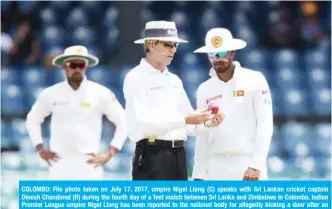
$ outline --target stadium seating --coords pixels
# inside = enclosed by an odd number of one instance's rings
[[[283,113],[290,116],[296,116],[294,115],[302,116],[306,115],[308,112],[308,98],[307,93],[305,90],[298,88],[289,88],[288,90],[280,89],[279,93],[281,94],[280,96]]]
[[[310,70],[314,68],[321,68],[326,69],[330,68],[331,64],[331,59],[328,58],[327,54],[329,53],[328,50],[322,50],[312,49],[314,50],[309,50],[304,53],[304,65],[306,66],[307,70]]]
[[[49,6],[52,8],[53,8],[58,12],[66,12],[72,8],[72,6],[73,2],[67,1],[51,1],[53,2],[49,2]]]
[[[300,66],[299,62],[299,54],[295,50],[287,49],[281,49],[283,50],[278,50],[271,54],[273,62],[273,67],[274,65],[276,69],[278,69],[286,67],[291,68]]]
[[[331,125],[327,123],[322,123],[315,125],[313,128],[313,136],[312,140],[316,142],[314,146],[312,148],[315,156],[325,157],[329,157],[331,154]]]
[[[53,74],[52,75],[51,77],[53,78],[53,84],[55,84],[59,82],[61,82],[65,80],[65,72],[64,70],[59,68],[60,69],[56,69],[49,74]]]
[[[80,7],[84,9],[85,11],[89,12],[90,15],[96,14],[97,15],[102,13],[102,8],[103,10],[101,3],[102,2],[94,1],[83,1],[80,3]]]
[[[48,78],[48,72],[43,69],[44,68],[36,67],[26,67],[21,73],[22,83],[21,83],[24,88],[26,88],[30,86],[43,86],[50,85],[51,83],[51,82]]]
[[[288,155],[292,157],[301,156],[307,156],[311,154],[310,151],[311,145],[316,143],[315,142],[312,136],[311,127],[307,124],[296,123],[292,122],[287,122],[281,129],[281,133],[284,140],[283,140],[285,148],[285,149],[288,153]]]
[[[6,149],[11,147],[13,145],[12,134],[11,128],[8,122],[1,120],[1,147]]]
[[[114,26],[107,27],[106,32],[104,38],[105,36],[106,49],[110,50],[114,50],[118,46],[117,42],[120,34],[118,29],[117,27],[113,25]]]
[[[274,126],[273,131],[273,136],[271,142],[271,144],[269,152],[269,156],[275,156],[282,157],[284,154],[284,144],[282,140],[281,134],[280,127],[276,126]]]
[[[314,113],[318,115],[327,115],[331,113],[331,89],[329,88],[316,88],[311,91],[311,95],[310,99]]]
[[[47,49],[47,48],[55,46],[59,46],[65,45],[66,42],[67,44],[67,38],[64,37],[69,37],[65,34],[67,34],[64,29],[59,27],[59,26],[54,25],[50,25],[45,27],[44,27],[41,32],[41,43],[43,44],[43,48]]]
[[[206,32],[212,28],[217,27],[218,27],[223,24],[222,23],[218,17],[218,12],[213,8],[207,8],[203,11],[202,15],[202,19],[201,17],[199,24],[201,29],[200,30],[202,39],[200,40],[204,40],[204,34],[206,34]]]
[[[295,68],[284,67],[279,69],[275,72],[275,82],[279,88],[281,88],[287,91],[288,90],[292,88],[301,88],[302,86],[302,77],[299,69]]]
[[[56,14],[56,12],[53,8],[49,7],[45,7],[47,8],[43,8],[39,13],[39,17],[43,25],[54,25],[59,24],[59,22],[58,18]]]
[[[319,88],[328,88],[330,87],[331,79],[330,73],[328,70],[328,68],[315,67],[313,68],[312,68],[306,72],[308,80],[307,84],[310,89]]]
[[[93,28],[85,26],[79,26],[72,30],[72,39],[71,41],[73,45],[79,45],[79,44],[87,46],[94,45],[96,45],[96,40],[97,40],[96,36],[96,32]]]
[[[89,18],[88,14],[84,9],[80,7],[76,7],[71,10],[70,11],[68,15],[67,24],[66,26],[69,30],[76,27],[83,26],[87,26],[89,23]]]
[[[7,114],[21,114],[26,112],[28,108],[27,107],[25,103],[22,87],[14,84],[10,84],[10,85],[3,86],[1,89],[1,101],[2,113]]]
[[[1,85],[4,86],[11,84],[17,84],[21,81],[20,77],[19,70],[13,67],[5,67],[1,69]]]
[[[112,75],[112,71],[110,69],[103,66],[96,66],[96,67],[89,69],[88,69],[87,73],[87,77],[93,81],[94,81],[101,84],[106,86],[110,86],[110,84],[116,82],[116,79],[114,75]]]
[[[105,12],[105,15],[103,19],[103,25],[105,28],[106,29],[110,27],[115,25],[117,18],[119,14],[118,9],[116,7],[112,6],[110,6],[110,8],[109,6]]]
[[[23,119],[16,119],[12,121],[11,124],[12,135],[15,145],[19,145],[20,144],[20,140],[23,140],[28,139],[28,135],[26,127],[26,121]]]

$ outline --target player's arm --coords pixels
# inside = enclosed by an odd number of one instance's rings
[[[254,108],[257,124],[255,141],[254,142],[254,152],[252,164],[251,163],[250,167],[259,171],[262,171],[266,165],[266,162],[270,146],[272,136],[273,132],[273,120],[272,101],[269,87],[265,77],[260,73],[257,79],[257,87],[254,93],[253,101],[254,103]]]
[[[100,153],[96,153],[98,154],[93,153],[91,158],[86,161],[87,163],[92,164],[96,167],[106,163],[120,150],[121,150],[124,144],[127,137],[127,133],[125,119],[125,112],[123,108],[116,98],[113,92],[107,89],[103,89],[99,92],[101,99],[101,106],[102,114],[105,115],[108,120],[115,125],[116,129],[110,144],[109,152]]]
[[[107,90],[105,94],[104,92],[103,98],[103,102],[102,105],[103,113],[107,118],[108,120],[114,124],[116,128],[115,131],[113,138],[111,141],[110,150],[110,155],[113,156],[119,150],[121,150],[124,144],[127,137],[127,132],[125,118],[125,111],[121,104],[118,101],[116,97],[112,91]]]
[[[50,164],[50,160],[54,160],[58,158],[57,154],[51,151],[46,151],[43,144],[43,140],[41,126],[45,119],[45,118],[51,114],[52,106],[51,101],[49,98],[49,94],[50,94],[48,90],[44,90],[37,99],[36,101],[29,112],[27,116],[26,123],[27,130],[30,139],[35,147],[41,158],[45,160],[46,162]]]
[[[36,146],[41,144],[42,146],[43,142],[41,127],[41,124],[44,122],[45,118],[51,114],[51,106],[50,102],[48,98],[48,91],[44,90],[37,99],[36,101],[29,112],[27,116],[26,124],[28,133],[33,145]]]

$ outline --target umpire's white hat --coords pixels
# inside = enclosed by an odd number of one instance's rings
[[[135,41],[134,43],[139,44],[143,44],[147,40],[159,40],[164,41],[179,42],[183,42],[185,43],[189,41],[187,41],[179,38],[178,35],[176,26],[175,22],[163,21],[151,21],[146,23],[144,34],[145,37],[141,39]]]

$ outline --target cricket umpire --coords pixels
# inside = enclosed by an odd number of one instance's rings
[[[213,120],[217,126],[222,120],[221,114],[214,115],[206,111],[194,111],[183,87],[182,81],[174,74],[170,72],[167,67],[171,62],[180,43],[188,42],[178,37],[175,22],[159,21],[151,21],[146,24],[145,33],[145,37],[134,42],[138,44],[144,44],[146,58],[141,59],[140,64],[133,68],[125,77],[123,90],[126,101],[126,110],[128,135],[131,140],[136,143],[136,148],[133,160],[132,176],[133,180],[188,180],[186,160],[186,154],[184,146],[187,136],[187,130],[196,125],[202,124],[206,121]],[[197,133],[201,126],[195,129]]]

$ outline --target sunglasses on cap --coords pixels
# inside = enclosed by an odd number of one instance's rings
[[[161,43],[165,46],[163,47],[170,48],[172,49],[173,47],[177,48],[178,47],[178,43],[171,43],[167,42],[157,41],[157,43]]]
[[[78,63],[72,62],[68,62],[66,63],[69,68],[73,69],[80,68],[78,69],[82,70],[86,68],[86,63]]]
[[[227,51],[222,51],[224,52],[209,53],[208,52],[208,56],[212,59],[217,59],[217,56],[220,56],[218,57],[223,58],[227,56],[229,52]]]

